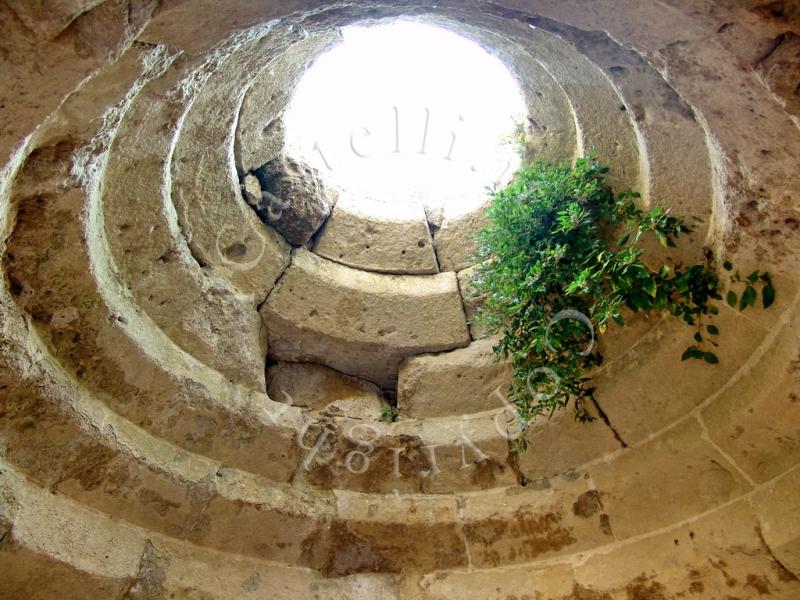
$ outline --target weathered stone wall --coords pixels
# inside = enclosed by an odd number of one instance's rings
[[[0,3],[0,255],[0,599],[166,598],[629,599],[800,597],[800,327],[798,313],[800,114],[798,107],[800,7],[796,1],[550,0],[352,2],[233,0],[11,0]],[[395,223],[358,214],[344,198],[304,231],[303,248],[257,217],[241,187],[246,176],[281,154],[283,110],[300,75],[317,54],[336,42],[343,24],[410,16],[455,30],[493,50],[517,74],[527,99],[534,152],[550,160],[568,159],[592,147],[612,169],[615,186],[639,188],[644,200],[696,218],[694,235],[675,258],[697,259],[707,245],[742,268],[769,269],[780,295],[769,312],[722,310],[720,364],[712,367],[679,361],[691,332],[666,318],[639,319],[605,336],[594,422],[580,425],[567,412],[533,425],[528,454],[510,453],[513,426],[501,391],[509,372],[490,360],[491,339],[467,322],[479,300],[468,297],[473,232],[485,222],[481,209],[455,219],[418,211]],[[378,419],[384,401],[398,404],[397,423]]]

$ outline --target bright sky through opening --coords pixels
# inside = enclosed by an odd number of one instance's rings
[[[351,200],[364,196],[389,201],[394,205],[421,202],[432,207],[443,207],[448,215],[466,212],[484,203],[486,186],[507,181],[520,162],[509,139],[515,123],[525,114],[525,104],[517,83],[503,63],[473,42],[444,29],[405,20],[384,25],[368,27],[351,26],[343,29],[343,42],[318,58],[300,81],[286,116],[287,142],[290,152],[318,169],[326,181],[348,191]]]

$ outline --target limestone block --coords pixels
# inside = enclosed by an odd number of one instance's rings
[[[53,39],[78,17],[94,8],[106,0],[46,0],[42,2],[28,2],[15,3],[14,10],[16,14],[25,24],[30,29],[49,39]]]
[[[712,178],[705,133],[696,120],[693,110],[653,66],[647,63],[638,52],[622,47],[607,35],[599,35],[550,19],[537,19],[537,26],[553,33],[566,40],[613,82],[615,92],[625,109],[616,111],[617,127],[599,133],[608,137],[602,144],[612,149],[613,137],[633,126],[638,138],[636,143],[647,156],[646,171],[638,188],[644,195],[646,201],[668,206],[675,214],[692,218],[691,226],[701,232],[690,245],[684,241],[679,248],[670,250],[678,259],[693,253],[699,257],[704,241],[704,232],[711,214]],[[570,99],[584,98],[589,90],[576,88]],[[631,168],[635,166],[636,148],[628,148]],[[580,120],[584,113],[579,109],[575,114]],[[623,123],[626,118],[634,120],[632,124]],[[597,109],[586,104],[583,109]],[[681,177],[673,176],[680,171]]]
[[[0,566],[3,572],[3,582],[0,597],[9,599],[24,598],[38,598],[44,600],[60,598],[64,600],[85,600],[89,598],[122,598],[130,587],[132,578],[118,578],[106,577],[82,571],[50,556],[45,551],[36,552],[14,541],[9,530],[0,546]],[[31,595],[35,589],[35,596]]]
[[[687,597],[710,598],[756,598],[763,597],[792,598],[800,594],[800,582],[773,560],[758,534],[758,525],[747,502],[738,502],[671,530],[593,556],[574,570],[578,583],[595,594],[587,597],[608,598],[668,598]]]
[[[383,387],[389,387],[395,379],[402,358],[415,354],[447,350],[467,345],[469,338],[454,273],[420,277],[378,274],[359,271],[331,262],[303,249],[294,252],[292,263],[261,310],[270,341],[270,355],[277,360],[317,362],[346,373],[366,378]]]
[[[511,370],[507,362],[498,362],[492,348],[497,340],[491,338],[474,342],[467,347],[442,354],[417,356],[408,359],[401,366],[398,378],[398,405],[399,415],[404,418],[424,418],[475,413],[503,408],[503,403],[495,394],[496,390],[505,395],[511,382]]]
[[[574,553],[611,543],[615,540],[612,530],[614,523],[605,512],[602,498],[596,490],[590,490],[583,473],[570,478],[553,479],[535,489],[531,486],[494,490],[475,496],[466,497],[463,511],[464,531],[473,565],[479,568],[493,568]]]
[[[430,469],[429,456],[422,447],[425,443],[419,436],[406,433],[397,433],[383,424],[361,420],[339,419],[325,419],[307,426],[301,441],[302,447],[300,468],[295,475],[294,481],[305,481],[312,485],[323,489],[346,490],[378,494],[411,494],[419,491],[426,472]]]
[[[478,247],[475,235],[488,224],[485,216],[486,204],[474,211],[456,216],[442,221],[441,227],[434,231],[434,242],[441,272],[461,271],[475,264]]]
[[[639,154],[637,134],[629,111],[620,109],[621,101],[619,93],[602,70],[561,36],[567,37],[572,33],[582,34],[580,28],[562,27],[558,21],[540,18],[530,33],[527,43],[535,47],[538,59],[562,88],[569,99],[573,112],[580,141],[578,148],[595,150],[599,160],[610,167],[609,181],[616,190],[641,188]],[[547,29],[555,29],[556,35],[552,35]],[[588,34],[590,40],[594,37]]]
[[[107,183],[103,210],[106,237],[116,264],[138,306],[181,348],[234,381],[263,390],[263,362],[266,351],[262,327],[253,310],[253,301],[242,297],[232,285],[223,279],[204,277],[184,241],[170,224],[170,208],[164,206],[165,197],[164,164],[175,142],[178,121],[185,111],[185,107],[164,100],[161,93],[181,72],[176,68],[163,80],[146,86],[122,121],[105,173]]]
[[[390,496],[372,504],[357,501],[357,495],[338,492],[336,496],[338,516],[332,525],[330,533],[332,537],[331,554],[320,557],[319,569],[327,575],[344,575],[355,572],[398,572],[402,570],[427,570],[467,566],[466,548],[457,524],[455,502],[452,498],[414,500]],[[430,543],[420,544],[419,539],[427,539]]]
[[[800,462],[800,372],[797,362],[800,345],[797,336],[797,316],[784,325],[765,354],[706,407],[702,413],[710,438],[752,478],[758,482],[764,482],[777,476]]]
[[[4,497],[24,499],[17,508],[13,522],[12,537],[18,543],[49,560],[58,560],[78,570],[112,579],[129,580],[135,574],[145,543],[143,532],[130,524],[114,519],[73,502],[63,496],[33,485],[24,480],[10,465],[4,463],[0,479],[0,490]]]
[[[274,229],[261,223],[253,210],[242,200],[239,180],[234,168],[234,145],[237,111],[241,102],[242,89],[252,77],[252,69],[263,62],[264,56],[290,45],[292,34],[280,30],[263,39],[250,39],[224,60],[224,67],[218,68],[210,74],[194,100],[182,124],[172,158],[171,169],[172,200],[188,247],[197,262],[211,271],[226,278],[245,294],[254,294],[259,300],[265,297],[288,262],[289,246]]]
[[[372,271],[402,274],[437,274],[438,269],[432,241],[423,209],[416,204],[386,206],[378,201],[365,200],[363,205],[358,199],[350,197],[347,192],[343,192],[313,247],[315,253],[345,265]],[[380,215],[383,210],[387,213],[385,218]]]
[[[528,450],[518,454],[516,459],[519,470],[529,481],[536,481],[569,471],[603,456],[620,450],[621,446],[610,427],[601,419],[592,405],[587,406],[587,410],[596,420],[589,422],[581,422],[575,419],[574,404],[571,403],[563,409],[556,412],[552,417],[540,416],[527,428],[525,438],[528,443]],[[518,431],[515,422],[511,421],[509,427],[512,432]],[[506,414],[510,419],[515,416],[508,410]]]
[[[498,430],[492,415],[483,415],[465,419],[441,419],[422,421],[400,421],[390,424],[348,419],[332,419],[319,421],[307,430],[302,441],[305,450],[301,453],[301,468],[296,475],[320,487],[376,493],[417,493],[444,494],[516,484],[516,475],[507,463],[508,443]]]
[[[0,144],[0,156],[3,164],[9,161],[9,166],[21,157],[13,154],[32,141],[29,137],[78,89],[104,75],[119,70],[114,63],[125,53],[141,54],[142,48],[130,48],[141,28],[138,8],[145,12],[153,8],[153,2],[130,4],[126,1],[106,2],[78,16],[76,12],[95,4],[94,0],[54,0],[43,6],[40,2],[5,2],[1,16],[3,32],[3,67],[0,77],[0,106],[5,126]],[[128,90],[122,79],[113,79],[114,84],[90,100],[100,106],[111,106]]]
[[[796,577],[800,577],[800,522],[797,517],[800,512],[800,470],[794,469],[757,492],[753,498],[753,506],[761,526],[760,531],[771,552],[784,568],[788,569]]]
[[[421,479],[421,491],[428,493],[456,493],[460,491],[485,490],[496,487],[513,486],[517,484],[517,473],[508,463],[509,451],[508,441],[502,428],[502,420],[496,419],[494,414],[464,416],[460,419],[433,419],[416,421],[397,421],[395,431],[416,431],[423,443],[422,450],[428,464],[425,474]]]
[[[380,389],[372,383],[341,373],[320,365],[304,363],[288,363],[282,362],[269,366],[267,370],[267,392],[274,401],[290,403],[294,406],[319,411],[324,411],[332,416],[344,416],[356,418],[380,419],[384,399]]]
[[[519,567],[514,566],[485,570],[462,570],[438,571],[425,575],[417,584],[423,591],[422,600],[478,600],[516,598],[536,598],[559,599],[571,597],[575,584],[571,565],[555,564],[551,566],[533,567],[527,565]]]
[[[339,41],[340,37],[338,30],[322,32],[315,32],[298,41],[270,61],[256,77],[246,94],[241,107],[236,132],[236,162],[239,173],[243,174],[256,169],[278,157],[284,147],[285,129],[282,117],[296,85],[317,55]]]
[[[325,527],[324,514],[307,514],[294,505],[275,507],[225,498],[216,495],[209,498],[202,517],[195,525],[197,531],[188,532],[187,539],[197,544],[231,553],[278,561],[287,564],[303,564],[307,540],[316,536],[321,528]]]
[[[592,384],[597,386],[596,396],[598,403],[622,438],[628,444],[636,443],[651,433],[658,431],[694,408],[715,392],[736,373],[745,357],[754,351],[764,338],[766,331],[746,316],[724,305],[714,320],[720,331],[718,338],[719,347],[714,349],[719,359],[719,364],[710,365],[700,360],[681,361],[682,352],[693,343],[693,328],[669,315],[648,331],[622,355],[602,368],[594,375]]]
[[[266,596],[270,597],[324,600],[359,600],[363,598],[385,598],[389,600],[400,600],[392,575],[361,573],[345,577],[329,579],[311,569],[216,552],[194,546],[176,543],[170,540],[157,540],[155,544],[164,567],[153,569],[160,580],[156,589],[176,598],[198,598],[220,600],[230,597],[232,589],[242,598]],[[146,578],[140,575],[139,582]]]
[[[297,246],[304,245],[318,230],[330,213],[334,202],[333,194],[323,183],[316,169],[286,155],[282,155],[255,171],[261,183],[262,197],[256,209],[261,220],[278,230],[290,244]]]
[[[638,447],[628,450],[611,461],[591,467],[590,472],[613,524],[614,532],[620,539],[640,534],[672,524],[725,503],[750,490],[751,486],[713,446],[702,438],[702,428],[695,419],[689,419]]]

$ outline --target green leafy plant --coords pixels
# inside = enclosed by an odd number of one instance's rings
[[[398,417],[398,412],[397,407],[389,403],[384,401],[381,408],[381,420],[382,420],[388,423],[391,423],[396,421]]]
[[[495,352],[511,362],[514,377],[510,392],[523,428],[537,416],[550,415],[573,400],[578,420],[591,420],[590,407],[594,390],[588,373],[603,360],[594,341],[612,322],[623,326],[625,309],[634,312],[668,312],[695,329],[694,342],[683,354],[683,360],[700,359],[712,364],[719,362],[714,350],[719,329],[711,322],[719,310],[715,302],[723,299],[723,287],[709,251],[703,263],[687,265],[668,262],[653,269],[643,259],[643,236],[653,236],[664,248],[675,247],[679,237],[690,231],[685,222],[660,206],[646,211],[637,206],[638,193],[628,191],[615,195],[604,179],[608,170],[591,158],[581,158],[574,167],[536,163],[523,167],[507,187],[495,193],[488,214],[491,223],[479,233],[479,265],[473,291],[484,300],[476,320],[490,331],[501,333]],[[723,265],[733,286],[745,286],[739,295],[731,289],[724,298],[731,305],[743,310],[757,303],[759,288],[764,308],[772,304],[776,295],[768,273],[756,271],[743,278],[727,260]]]

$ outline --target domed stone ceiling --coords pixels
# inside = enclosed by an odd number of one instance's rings
[[[800,598],[800,403],[797,270],[800,143],[800,10],[796,2],[649,0],[645,1],[349,2],[238,0],[16,0],[1,4],[2,120],[0,345],[0,598],[571,599]],[[691,332],[670,319],[642,318],[606,334],[593,423],[576,423],[569,410],[534,425],[527,454],[512,454],[510,414],[502,396],[509,372],[491,359],[492,338],[469,324],[472,237],[485,218],[481,207],[444,223],[426,213],[400,227],[350,211],[283,150],[283,118],[292,90],[315,57],[336,43],[344,25],[381,23],[400,16],[443,27],[476,41],[502,59],[519,79],[526,99],[531,153],[546,160],[568,160],[592,148],[611,169],[614,187],[641,189],[644,203],[663,204],[692,221],[695,233],[673,258],[698,261],[707,247],[744,270],[769,269],[779,292],[770,311],[720,311],[720,364],[713,367],[679,361]],[[265,218],[250,206],[272,180],[252,176],[271,163],[301,199],[321,195],[319,203],[293,203],[291,224]],[[392,424],[379,418],[383,401],[396,402],[400,418]]]

